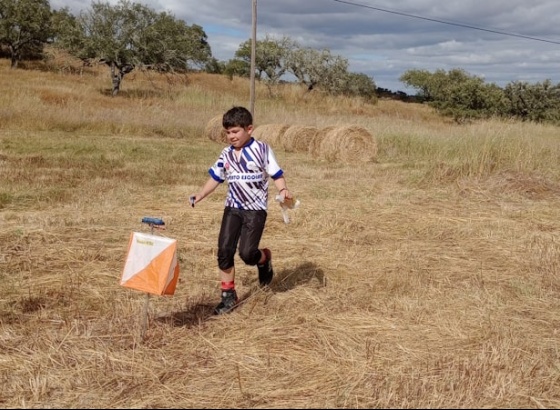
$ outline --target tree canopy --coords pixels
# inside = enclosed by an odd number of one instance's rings
[[[277,84],[286,72],[287,68],[286,61],[293,49],[297,47],[296,43],[288,37],[284,37],[277,39],[267,34],[265,38],[256,42],[255,57],[255,74],[257,79],[263,79],[272,84]],[[235,57],[245,62],[250,71],[250,66],[252,50],[252,41],[249,39],[241,44],[235,54]]]
[[[44,45],[49,39],[51,35],[51,9],[48,0],[0,0],[0,44],[8,48],[11,59],[11,67],[16,68],[20,60],[25,56],[34,56],[41,54]]]
[[[203,65],[211,59],[211,51],[205,31],[198,25],[190,26],[166,12],[158,13],[146,6],[126,0],[121,0],[115,6],[105,2],[93,1],[90,9],[83,12],[74,20],[69,16],[60,27],[58,45],[66,49],[72,54],[82,59],[97,59],[107,64],[111,68],[112,94],[118,94],[123,77],[137,67],[169,72],[174,71],[187,71],[190,65]]]
[[[255,78],[266,82],[272,93],[272,86],[277,84],[286,77],[292,76],[299,83],[306,86],[309,91],[316,89],[331,95],[349,95],[363,97],[370,102],[377,102],[375,82],[365,74],[348,72],[348,62],[345,58],[332,54],[329,49],[318,50],[311,48],[301,48],[297,42],[286,36],[279,39],[266,35],[264,39],[256,41],[255,58]],[[225,72],[230,75],[249,76],[252,45],[251,38],[241,44],[235,54],[236,58],[229,61],[225,67]]]

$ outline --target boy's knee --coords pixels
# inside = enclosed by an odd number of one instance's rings
[[[224,271],[234,266],[234,259],[235,251],[228,250],[224,249],[220,249],[219,248],[217,257],[218,265],[219,269]]]
[[[248,251],[240,251],[239,255],[245,264],[252,266],[257,265],[261,257],[261,253],[259,249]]]

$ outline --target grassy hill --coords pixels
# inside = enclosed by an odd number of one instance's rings
[[[7,60],[0,60],[0,406],[7,408],[510,408],[556,408],[560,406],[560,129],[551,126],[490,120],[461,126],[441,119],[426,106],[383,100],[371,107],[358,100],[324,97],[287,84],[272,98],[265,86],[257,85],[255,124],[294,124],[321,128],[346,125],[362,126],[376,139],[377,151],[373,162],[329,160],[277,145],[274,149],[301,207],[290,212],[291,224],[284,224],[279,206],[271,200],[262,244],[272,249],[276,275],[269,291],[258,289],[256,270],[237,261],[237,288],[243,302],[233,313],[215,318],[210,312],[219,299],[216,245],[226,187],[191,209],[187,198],[203,183],[222,146],[204,135],[207,123],[234,105],[249,105],[248,81],[204,74],[175,77],[136,72],[125,77],[120,95],[110,98],[110,79],[107,67],[83,67],[58,55],[48,64],[11,71]],[[174,296],[150,297],[119,285],[131,232],[150,232],[140,221],[146,215],[166,220],[164,235],[178,240],[180,279]]]

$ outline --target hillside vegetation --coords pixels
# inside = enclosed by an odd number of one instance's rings
[[[258,289],[256,270],[237,259],[236,285],[243,303],[229,315],[215,317],[210,313],[219,300],[216,248],[225,192],[225,186],[192,209],[187,198],[207,179],[207,171],[223,147],[203,134],[207,122],[234,105],[249,105],[248,80],[205,74],[169,76],[134,71],[116,97],[111,97],[109,73],[105,67],[84,67],[59,55],[49,62],[11,71],[9,61],[0,59],[0,406],[7,408],[560,408],[560,128],[527,122],[483,121],[461,125],[442,119],[426,106],[385,100],[367,106],[359,100],[327,97],[286,84],[275,99],[258,84],[254,124],[294,124],[318,127],[356,125],[367,129],[376,139],[378,151],[374,161],[351,163],[328,161],[278,147],[275,152],[301,207],[290,212],[291,224],[284,224],[279,206],[272,200],[262,244],[272,249],[275,277],[270,290]],[[157,233],[177,239],[180,279],[174,296],[151,296],[119,285],[131,232],[150,232],[141,222],[143,216],[163,217],[167,229]]]

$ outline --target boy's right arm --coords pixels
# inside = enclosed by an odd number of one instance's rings
[[[190,196],[191,204],[194,208],[194,205],[212,193],[220,184],[219,182],[214,179],[210,177],[203,186],[199,192]]]

